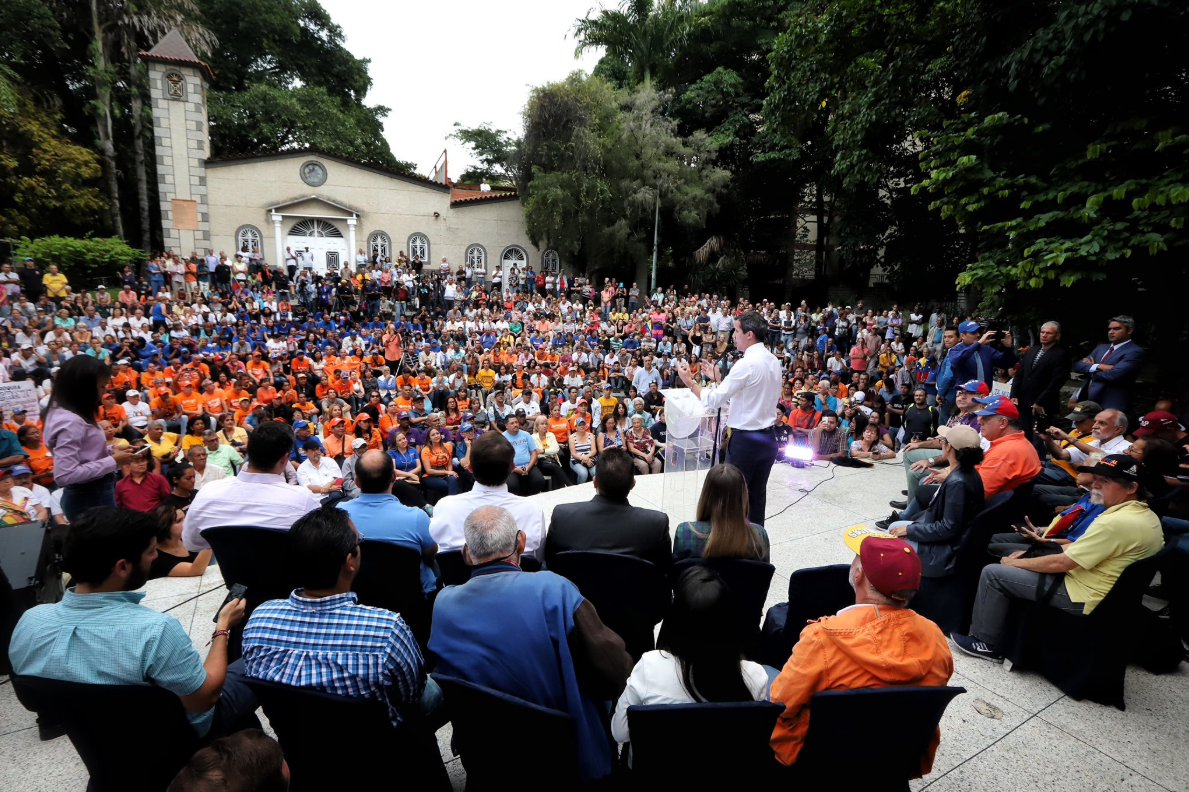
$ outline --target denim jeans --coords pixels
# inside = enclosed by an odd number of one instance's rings
[[[115,474],[113,473],[89,481],[65,485],[61,501],[63,512],[69,522],[75,522],[83,513],[92,508],[103,506],[115,506]]]

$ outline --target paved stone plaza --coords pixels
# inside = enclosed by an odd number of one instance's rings
[[[1178,674],[1156,677],[1135,666],[1127,672],[1126,711],[1070,699],[1038,675],[1020,672],[955,653],[956,672],[951,683],[969,691],[951,704],[942,723],[943,737],[933,773],[912,787],[943,792],[999,792],[1007,789],[1083,792],[1189,790],[1189,721],[1189,670],[1183,664]],[[841,528],[858,523],[869,523],[888,514],[887,501],[903,488],[902,466],[888,462],[871,470],[818,468],[799,470],[778,464],[770,483],[767,513],[774,514],[799,497],[801,501],[767,523],[777,573],[770,590],[768,605],[784,600],[789,574],[798,568],[848,562],[852,556],[840,540]],[[88,776],[67,738],[41,744],[33,717],[18,704],[9,685],[0,685],[0,790],[26,792],[83,792]],[[214,611],[224,598],[219,570],[213,566],[202,579],[178,578],[150,582],[145,605],[170,612],[190,631],[197,649],[204,653]],[[664,486],[661,476],[640,477],[630,500],[637,505],[661,509]],[[593,492],[590,484],[538,496],[547,514],[556,503],[586,500]],[[449,755],[449,725],[438,734],[456,789],[463,790],[465,775],[458,760]],[[976,702],[991,704],[1002,716],[996,719],[979,713]],[[209,592],[195,600],[178,605],[201,592]],[[808,495],[800,491],[822,483]]]

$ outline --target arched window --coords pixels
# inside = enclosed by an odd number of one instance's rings
[[[376,231],[369,235],[365,254],[370,262],[374,254],[378,253],[380,262],[391,256],[391,241],[389,236],[384,232],[380,231]]]
[[[409,236],[407,243],[407,254],[410,261],[419,258],[423,264],[428,264],[430,260],[430,244],[427,236],[419,233],[415,233]]]
[[[235,238],[237,251],[246,251],[250,252],[254,249],[263,252],[263,242],[262,235],[259,229],[252,225],[242,225],[237,230]]]
[[[559,255],[556,250],[550,249],[544,252],[542,257],[543,267],[544,271],[548,272],[557,273],[560,266],[560,260]]]
[[[518,246],[510,246],[503,251],[501,258],[502,265],[507,268],[514,266],[519,270],[523,271],[527,260],[527,254],[524,249]]]
[[[465,252],[465,262],[478,271],[486,272],[486,252],[484,246],[477,244],[473,244],[468,246]]]
[[[299,221],[290,230],[289,235],[294,236],[322,237],[337,238],[343,238],[342,232],[333,224],[323,220],[312,219]]]

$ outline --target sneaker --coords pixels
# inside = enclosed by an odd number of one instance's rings
[[[882,531],[886,531],[892,523],[900,520],[900,513],[894,510],[889,517],[883,520],[878,521],[875,523],[875,527]]]
[[[907,500],[894,500],[889,502],[889,505],[894,509],[899,510],[903,510],[907,508]]]
[[[1000,664],[1004,663],[1004,657],[994,652],[988,645],[974,637],[955,632],[951,632],[949,637],[958,648],[966,654]]]

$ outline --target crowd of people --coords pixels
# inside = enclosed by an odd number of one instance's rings
[[[1091,613],[1129,563],[1154,555],[1164,544],[1161,519],[1189,479],[1189,436],[1163,404],[1131,426],[1132,390],[1143,359],[1130,317],[1111,319],[1107,343],[1076,363],[1060,346],[1060,326],[1047,322],[1034,345],[1017,350],[1012,335],[968,318],[831,304],[819,308],[619,285],[539,273],[494,273],[364,258],[330,277],[313,274],[296,254],[280,268],[249,256],[232,265],[212,254],[155,259],[146,278],[126,269],[117,295],[75,291],[55,267],[1,267],[0,381],[32,380],[42,411],[14,410],[0,430],[0,507],[17,522],[48,518],[69,525],[62,564],[75,583],[62,602],[28,611],[14,634],[9,655],[18,674],[158,684],[177,693],[200,735],[234,735],[255,709],[249,678],[386,701],[394,726],[413,711],[430,716],[442,703],[429,668],[571,715],[576,726],[580,776],[588,782],[613,773],[616,742],[630,741],[625,709],[633,703],[772,700],[786,704],[770,741],[777,761],[795,767],[815,691],[837,687],[946,684],[954,667],[939,627],[909,607],[923,579],[949,575],[964,534],[989,498],[1029,486],[1028,522],[991,543],[1003,561],[983,571],[970,635],[950,635],[960,650],[995,661],[1011,598],[1036,599],[1072,613]],[[731,591],[714,570],[698,566],[679,577],[656,649],[633,654],[570,581],[539,570],[564,551],[589,550],[639,557],[662,569],[689,558],[771,559],[762,503],[738,465],[718,464],[708,472],[695,520],[670,528],[668,515],[628,504],[635,477],[664,471],[666,388],[712,391],[741,332],[779,361],[781,397],[763,405],[783,442],[821,457],[904,463],[907,486],[892,515],[873,530],[847,533],[856,606],[808,627],[783,670],[744,660]],[[222,608],[205,662],[173,619],[140,606],[138,590],[150,576],[201,575],[213,558],[204,530],[233,524],[288,531],[289,559],[301,586],[247,614],[241,599]],[[422,588],[433,615],[428,641],[420,644],[400,615],[361,604],[352,589],[365,537],[417,550]],[[103,613],[130,622],[154,654],[151,665],[113,665],[102,647]],[[532,494],[591,480],[594,500],[555,508],[549,525]],[[863,647],[890,634],[913,636],[914,653],[868,657]],[[467,583],[443,588],[439,559],[459,552],[471,570]],[[207,748],[174,784],[189,790],[219,757]],[[1062,429],[1058,415],[1071,368],[1085,376]],[[82,640],[69,665],[53,664],[65,630]],[[346,635],[352,636],[353,660],[322,666]],[[269,755],[270,776],[283,770],[253,731],[236,738]],[[242,625],[242,658],[229,662],[227,640]],[[927,774],[937,740],[920,764]]]

